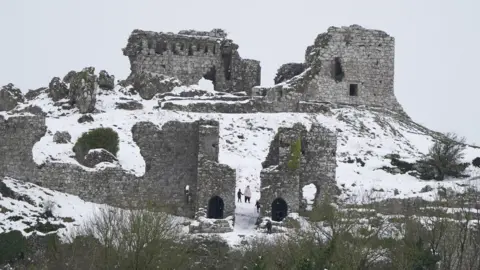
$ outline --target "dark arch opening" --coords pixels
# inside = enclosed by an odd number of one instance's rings
[[[212,81],[214,88],[216,87],[216,70],[215,66],[212,66],[208,72],[203,76],[204,79]]]
[[[282,221],[287,215],[288,210],[288,206],[285,200],[281,198],[276,198],[272,203],[272,210],[271,208],[272,216],[272,220],[275,221]]]
[[[207,214],[207,218],[217,219],[221,219],[223,218],[224,204],[223,199],[222,199],[218,196],[214,196],[209,200]]]

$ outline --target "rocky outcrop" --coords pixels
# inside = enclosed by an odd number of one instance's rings
[[[276,75],[274,79],[274,83],[277,84],[288,80],[302,73],[306,68],[306,64],[302,63],[286,63],[288,64],[283,64],[278,70]]]
[[[87,114],[88,115],[82,115],[77,121],[78,123],[93,122],[94,120],[94,119],[91,115]]]
[[[77,72],[72,70],[72,71],[69,72],[64,76],[63,81],[64,82],[68,84],[70,84],[73,80],[73,79],[75,76]]]
[[[25,98],[28,100],[32,100],[41,94],[46,92],[49,89],[46,87],[42,87],[34,90],[30,90],[25,94]]]
[[[114,89],[115,83],[115,76],[113,75],[109,75],[107,71],[103,70],[101,71],[100,72],[98,78],[98,85],[100,89],[106,90],[110,90]]]
[[[24,102],[24,98],[22,94],[20,89],[17,88],[12,84],[11,83],[4,86],[0,90],[0,111],[9,111],[15,108],[19,103]]]
[[[16,112],[23,113],[30,113],[34,115],[42,116],[46,116],[46,114],[39,106],[31,105],[27,107],[26,107],[21,110],[20,110]]]
[[[99,164],[103,162],[114,163],[118,160],[117,159],[113,154],[104,149],[91,149],[88,153],[84,158],[83,161],[83,165],[87,166],[88,167],[94,167],[98,164]]]
[[[63,83],[59,77],[54,77],[49,84],[48,96],[54,101],[58,101],[62,99],[67,98],[69,94],[69,90],[66,84],[64,82]]]
[[[143,104],[136,101],[130,101],[128,102],[120,103],[116,103],[116,107],[117,109],[130,110],[139,110],[143,109]]]
[[[63,144],[71,142],[71,135],[66,131],[58,131],[54,134],[53,139],[54,143]]]
[[[93,112],[95,108],[97,89],[97,85],[96,76],[94,73],[95,69],[92,67],[88,67],[79,72],[74,75],[70,84],[70,97],[77,108],[78,108],[80,113],[84,114]]]
[[[134,90],[138,92],[140,96],[144,99],[150,100],[157,94],[169,92],[175,87],[181,85],[181,82],[174,78],[159,74],[148,72],[141,72],[143,73],[136,74],[133,78],[133,86]]]

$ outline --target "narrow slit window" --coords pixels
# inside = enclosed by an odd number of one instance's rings
[[[350,96],[358,96],[358,84],[350,84],[349,87],[349,92]]]

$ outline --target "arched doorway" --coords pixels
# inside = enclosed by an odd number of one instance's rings
[[[281,221],[287,216],[288,206],[285,200],[281,198],[276,198],[272,203],[272,207],[271,211],[272,215],[272,220],[275,221]]]
[[[207,218],[218,219],[222,219],[223,217],[224,204],[223,199],[218,196],[214,196],[209,200],[207,214]]]

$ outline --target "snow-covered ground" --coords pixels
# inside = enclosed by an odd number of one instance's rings
[[[143,121],[149,121],[161,128],[166,122],[174,120],[190,122],[201,118],[218,120],[220,125],[220,144],[219,161],[236,169],[237,179],[235,190],[243,190],[249,184],[252,191],[251,204],[237,203],[235,231],[224,235],[232,241],[239,241],[239,235],[254,235],[254,226],[257,216],[254,205],[256,200],[260,197],[260,178],[261,164],[267,156],[269,146],[279,127],[289,127],[298,122],[302,123],[309,129],[312,123],[319,123],[338,134],[337,165],[336,178],[338,186],[344,190],[343,197],[354,199],[360,195],[368,193],[383,199],[392,197],[401,198],[420,196],[428,200],[434,200],[437,187],[458,187],[458,184],[475,183],[480,180],[462,179],[448,179],[442,182],[430,181],[421,181],[407,174],[391,174],[378,168],[391,165],[385,155],[396,153],[405,161],[414,161],[426,153],[433,142],[431,136],[416,128],[389,115],[360,108],[344,108],[332,109],[332,114],[282,113],[228,114],[213,113],[209,114],[172,111],[158,109],[158,99],[144,100],[137,95],[129,94],[127,90],[117,86],[113,91],[100,91],[97,97],[97,113],[92,114],[94,121],[80,124],[76,121],[81,116],[76,109],[65,110],[55,106],[53,101],[44,93],[26,104],[19,105],[18,110],[33,104],[40,107],[48,114],[46,121],[48,132],[32,148],[35,163],[56,162],[79,164],[73,157],[72,147],[82,133],[94,128],[103,127],[110,127],[117,131],[120,141],[120,149],[117,155],[121,167],[139,176],[145,174],[145,163],[139,148],[133,141],[131,129],[134,124]],[[92,207],[99,206],[82,201],[74,196],[48,191],[55,202],[63,207],[58,211],[70,211],[69,216],[79,220],[89,213]],[[72,137],[71,143],[57,144],[52,141],[56,131],[68,131]],[[116,103],[123,103],[128,101],[135,101],[143,105],[143,109],[130,111],[116,108]],[[465,162],[471,162],[473,158],[480,156],[480,150],[469,147],[465,150]],[[304,198],[311,204],[315,187],[307,186],[303,188]],[[28,192],[32,198],[44,197],[45,189],[39,188]],[[200,85],[190,87],[177,87],[173,92],[178,93],[185,91],[204,89]],[[480,169],[469,166],[466,173],[475,176],[480,176]],[[344,162],[349,158],[360,158],[366,165]],[[202,97],[195,97],[196,101],[189,100],[169,101],[180,104],[200,101]],[[418,193],[426,185],[433,187],[433,191]],[[0,204],[10,204],[9,198],[1,198]],[[37,211],[30,206],[21,204],[17,207]],[[8,185],[18,185],[10,180],[5,180]],[[91,169],[84,166],[84,170],[97,170],[102,168]],[[11,117],[5,113],[0,113],[5,117]]]

